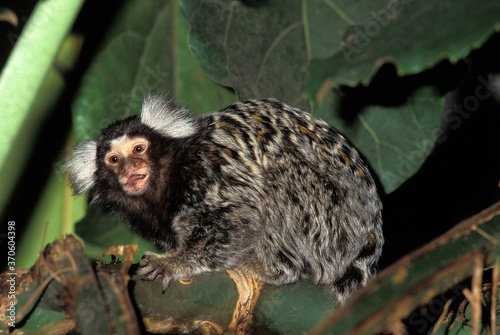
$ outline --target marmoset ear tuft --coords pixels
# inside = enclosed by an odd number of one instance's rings
[[[189,115],[185,109],[176,107],[169,101],[159,96],[151,95],[145,98],[142,108],[141,115],[141,122],[168,137],[181,138],[192,136],[196,131],[194,119]]]
[[[68,175],[71,186],[76,194],[79,194],[87,192],[94,186],[94,174],[97,170],[96,155],[97,146],[95,141],[89,141],[77,145],[71,152],[69,160],[64,166],[64,170],[68,172]]]

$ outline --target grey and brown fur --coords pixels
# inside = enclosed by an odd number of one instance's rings
[[[248,272],[262,282],[277,285],[292,283],[302,278],[308,278],[315,283],[329,286],[338,293],[341,302],[354,290],[366,284],[373,273],[383,245],[381,205],[374,182],[367,167],[351,144],[333,128],[321,120],[313,121],[308,113],[273,99],[248,100],[236,103],[222,110],[194,118],[184,110],[176,108],[160,97],[151,96],[145,99],[141,114],[109,125],[96,140],[76,146],[66,167],[75,193],[89,192],[92,201],[108,206],[135,231],[165,250],[163,254],[146,253],[138,273],[148,280],[162,275],[165,289],[171,280],[212,271],[238,269]],[[116,175],[103,162],[112,140],[125,135],[146,137],[151,142],[146,156],[151,177],[143,194],[130,196],[122,190]]]

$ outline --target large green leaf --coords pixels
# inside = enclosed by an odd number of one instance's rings
[[[114,121],[139,112],[143,97],[150,92],[160,92],[172,96],[175,101],[199,112],[217,109],[233,100],[232,96],[228,91],[209,80],[195,63],[187,51],[186,33],[187,27],[178,10],[177,2],[173,1],[133,0],[125,3],[118,14],[112,27],[104,40],[102,49],[98,53],[85,76],[81,89],[74,104],[74,129],[78,139],[93,138],[98,134],[101,128]]]
[[[42,122],[58,97],[63,88],[62,79],[53,68],[56,56],[83,2],[82,0],[50,0],[39,2],[36,6],[3,69],[0,76],[0,99],[1,103],[0,116],[2,121],[0,137],[0,183],[2,187],[0,194],[0,213],[2,213],[17,179],[22,171],[33,145],[34,140]]]
[[[399,74],[415,74],[447,58],[453,62],[463,57],[489,37],[499,23],[500,3],[494,0],[489,0],[480,4],[470,0],[456,1],[452,3],[435,0],[407,1],[366,0],[354,2],[346,0],[270,1],[260,2],[255,6],[245,5],[243,1],[218,1],[202,2],[194,0],[181,0],[182,9],[192,28],[190,34],[190,48],[206,72],[221,84],[235,88],[242,98],[253,96],[272,96],[294,103],[301,97],[306,66],[310,61],[310,80],[312,87],[308,92],[314,96],[322,83],[330,77],[338,84],[355,85],[361,81],[366,84],[381,65],[387,62],[395,62]],[[467,24],[463,24],[463,16],[467,14]]]
[[[302,7],[300,1],[266,1],[264,5],[249,7],[238,1],[226,1],[208,2],[193,0],[185,0],[181,2],[183,12],[191,26],[190,35],[190,48],[205,71],[218,82],[235,89],[241,99],[252,97],[275,97],[296,105],[307,106],[307,99],[303,94],[302,86],[305,75],[307,61],[302,16]]]
[[[30,219],[27,223],[22,235],[18,237],[18,242],[16,265],[20,267],[30,267],[38,256],[40,249],[45,243],[50,242],[66,234],[73,233],[73,228],[71,224],[72,216],[79,216],[85,205],[80,198],[71,202],[62,173],[55,171],[45,181],[44,189],[31,213]],[[43,82],[33,103],[33,110],[38,115],[32,117],[23,127],[20,134],[26,134],[27,140],[32,141],[32,137],[37,133],[43,119],[51,112],[66,84],[63,76],[63,72],[72,70],[79,56],[82,42],[82,38],[71,34],[63,43],[54,61],[56,66],[50,69]],[[32,150],[19,145],[17,156],[28,158]],[[56,161],[61,161],[64,153],[61,151]],[[17,223],[23,228],[23,222]],[[53,166],[56,171],[57,162]],[[28,145],[33,146],[34,142]]]
[[[443,105],[443,93],[422,86],[401,92],[395,99],[403,102],[396,104],[392,101],[381,101],[379,105],[368,103],[359,114],[345,115],[354,108],[344,108],[353,102],[345,99],[335,90],[342,84],[355,85],[361,82],[368,84],[374,74],[382,64],[393,60],[398,74],[411,74],[420,72],[447,58],[454,62],[482,43],[491,34],[498,19],[499,4],[491,0],[479,6],[472,1],[464,0],[451,3],[432,0],[410,1],[350,1],[346,0],[260,1],[248,5],[243,1],[211,1],[181,0],[183,12],[191,26],[189,47],[207,73],[221,84],[234,88],[241,98],[256,96],[272,96],[309,110],[308,96],[314,99],[313,113],[342,131],[366,157],[378,175],[386,192],[391,192],[418,170],[432,149],[439,130]],[[470,24],[465,25],[460,17],[471,11]]]
[[[500,2],[493,0],[480,1],[462,0],[450,2],[435,0],[407,1],[391,1],[374,6],[372,1],[360,1],[348,6],[343,5],[341,1],[324,1],[307,1],[311,43],[310,92],[313,96],[327,79],[343,84],[354,86],[360,82],[367,84],[381,65],[387,62],[394,63],[399,75],[415,74],[433,66],[444,59],[454,62],[468,54],[472,48],[480,46],[500,25]],[[346,24],[332,31],[321,28],[328,26],[339,10],[348,18]],[[315,45],[317,41],[326,41],[321,49]]]

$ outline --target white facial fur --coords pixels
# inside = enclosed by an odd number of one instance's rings
[[[196,128],[194,124],[194,120],[187,114],[186,110],[180,108],[176,108],[162,98],[154,96],[149,96],[145,98],[142,108],[141,115],[141,121],[162,134],[169,137],[180,138],[188,137],[192,135],[196,132]]]
[[[68,171],[69,179],[72,187],[76,194],[79,194],[87,192],[91,189],[94,184],[94,174],[97,170],[96,159],[96,142],[92,141],[88,141],[78,145],[74,148],[68,161],[65,166],[65,170]]]

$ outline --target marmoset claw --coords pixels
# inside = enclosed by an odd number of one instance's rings
[[[145,252],[144,256],[139,263],[139,269],[135,272],[143,281],[145,280],[150,281],[155,280],[158,276],[162,276],[162,290],[163,294],[167,289],[171,278],[171,275],[164,263],[162,259],[162,256],[151,252]]]

